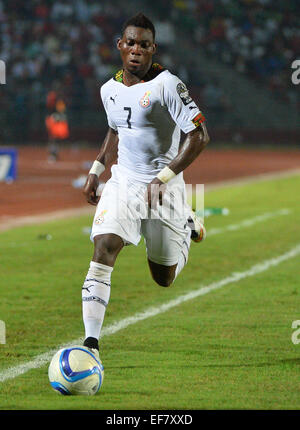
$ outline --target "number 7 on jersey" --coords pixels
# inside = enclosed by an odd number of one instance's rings
[[[124,110],[127,111],[128,111],[128,115],[127,120],[128,128],[131,129],[131,121],[130,123],[131,115],[131,107],[124,107]]]

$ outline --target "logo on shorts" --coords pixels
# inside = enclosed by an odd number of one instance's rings
[[[107,210],[103,210],[97,217],[95,220],[95,224],[99,224],[98,225],[102,223],[103,223],[104,219],[104,216],[107,212]]]
[[[150,106],[151,102],[149,97],[151,93],[150,91],[146,91],[146,93],[144,95],[140,100],[140,102],[139,102],[141,107],[146,108]]]

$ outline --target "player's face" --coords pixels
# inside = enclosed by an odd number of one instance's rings
[[[156,45],[154,42],[151,30],[133,26],[128,26],[125,31],[122,38],[117,41],[117,46],[120,51],[124,69],[137,76],[142,77],[147,73],[152,63],[152,57],[156,50]]]

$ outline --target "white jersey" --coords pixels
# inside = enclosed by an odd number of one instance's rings
[[[118,150],[118,164],[127,177],[143,182],[148,183],[158,174],[160,170],[171,162],[178,154],[180,139],[180,129],[186,134],[196,128],[204,119],[203,115],[191,98],[186,87],[180,79],[167,70],[163,70],[151,80],[128,87],[122,83],[122,71],[105,83],[101,88],[101,97],[106,113],[109,127],[117,131],[119,139]],[[162,67],[154,63],[155,68]]]

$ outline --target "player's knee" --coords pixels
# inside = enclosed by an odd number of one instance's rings
[[[170,287],[172,285],[173,281],[173,280],[168,279],[166,280],[161,280],[158,282],[157,282],[159,286],[166,287]]]
[[[117,256],[123,246],[122,240],[116,236],[108,235],[99,235],[94,238],[94,252],[93,261],[105,264],[111,265],[114,263]]]
[[[155,274],[152,274],[152,276],[155,282],[160,286],[165,287],[169,287],[173,283],[174,277],[170,276],[163,276]]]
[[[170,266],[166,266],[161,264],[155,263],[148,258],[148,261],[151,274],[154,281],[160,286],[165,287],[169,287],[173,282],[175,278],[176,269],[177,265]]]

